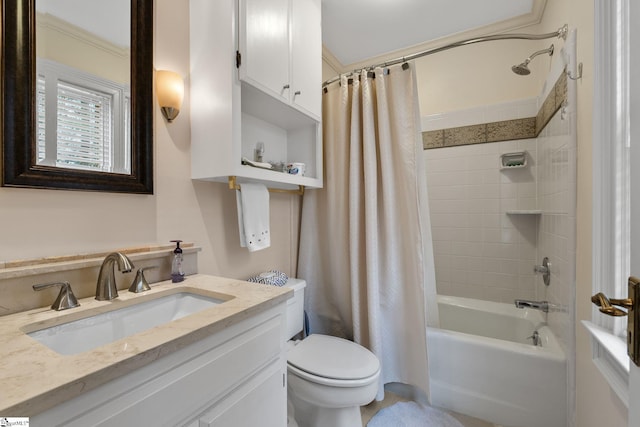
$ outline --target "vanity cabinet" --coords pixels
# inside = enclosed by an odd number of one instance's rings
[[[192,179],[226,181],[229,176],[280,184],[301,185],[316,188],[323,186],[321,110],[321,11],[320,0],[190,0],[190,75]],[[263,161],[278,164],[305,163],[305,176],[289,175],[281,171],[262,169],[241,163],[243,158],[254,160],[254,151],[258,142],[264,145]]]
[[[109,382],[31,418],[31,426],[180,426],[217,426],[252,427],[257,425],[269,427],[281,427],[287,425],[286,402],[285,302],[275,307],[235,324],[165,356],[160,347],[155,355],[139,362],[140,368],[129,374]]]

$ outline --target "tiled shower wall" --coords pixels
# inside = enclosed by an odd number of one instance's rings
[[[551,284],[548,288],[540,281],[536,281],[536,294],[538,299],[551,301],[556,307],[548,314],[548,324],[568,350],[573,348],[574,301],[576,244],[576,161],[577,157],[575,139],[572,134],[574,113],[564,113],[560,110],[539,135],[537,140],[538,148],[538,205],[542,212],[538,229],[538,258],[549,257],[551,265]]]
[[[539,134],[537,138],[436,148],[424,151],[433,237],[437,290],[439,294],[510,303],[515,299],[549,300],[557,309],[548,315],[549,324],[566,348],[572,348],[574,288],[575,284],[576,148],[573,121],[576,113],[560,109]],[[423,131],[476,124],[484,122],[515,119],[535,115],[536,100],[508,104],[511,116],[506,116],[504,105],[423,118]],[[527,152],[527,168],[501,169],[500,154],[520,151]],[[550,258],[552,272],[551,285],[546,288],[541,277],[533,273],[534,265],[540,264],[544,255]],[[532,215],[531,210],[540,212]]]
[[[437,290],[440,294],[501,302],[513,302],[514,298],[532,299],[536,297],[533,269],[536,259],[537,227],[538,215],[506,215],[507,210],[535,209],[536,201],[536,139],[520,140],[440,148],[424,151],[433,237]],[[500,154],[526,151],[528,156],[528,167],[509,170],[500,170]]]

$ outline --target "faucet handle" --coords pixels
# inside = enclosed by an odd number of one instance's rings
[[[548,257],[544,257],[543,260],[542,265],[538,265],[534,266],[534,272],[537,273],[541,273],[543,278],[544,284],[547,286],[551,285],[550,284],[551,272],[551,264]]]
[[[539,346],[541,341],[539,333],[537,330],[534,330],[533,334],[525,339],[531,339],[534,346]]]
[[[52,282],[48,283],[38,284],[32,286],[35,291],[40,291],[40,290],[55,286],[60,286],[60,291],[55,301],[51,306],[52,309],[59,311],[80,306],[76,298],[68,281],[62,281],[58,282]]]
[[[138,293],[150,290],[150,287],[144,275],[144,271],[151,269],[159,268],[156,266],[151,266],[147,267],[137,269],[137,274],[128,290],[129,292]]]

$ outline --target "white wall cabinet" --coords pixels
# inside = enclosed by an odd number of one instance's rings
[[[224,181],[230,176],[274,183],[323,187],[321,116],[321,10],[319,0],[190,0],[191,72],[190,76],[192,163],[192,179]],[[264,162],[285,163],[300,162],[306,165],[306,176],[294,176],[278,171],[260,169],[240,164],[243,157],[254,160],[254,149],[259,141],[265,146]]]
[[[304,110],[315,116],[320,120],[322,115],[322,92],[321,88],[322,76],[322,41],[321,18],[321,0],[291,0],[292,7],[291,34],[291,53],[291,72],[292,84],[291,97],[293,103]]]
[[[284,101],[289,103],[290,91],[290,35],[289,31],[290,16],[289,12],[290,0],[239,0],[239,30],[238,51],[241,56],[239,71],[240,79],[257,87]]]
[[[307,114],[320,120],[321,116],[321,54],[321,7],[320,0],[239,0],[239,52],[241,56],[241,64],[239,68],[240,79],[300,109]]]
[[[173,353],[149,362],[135,372],[112,381],[36,416],[31,418],[31,426],[63,426],[67,427],[104,426],[219,426],[252,427],[257,425],[279,427],[287,425],[286,402],[285,302],[276,307],[236,324]]]

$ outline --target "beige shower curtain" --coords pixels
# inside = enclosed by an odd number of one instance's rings
[[[305,308],[309,316],[311,333],[323,333],[352,339],[373,351],[381,361],[382,371],[378,400],[383,397],[383,385],[392,381],[415,385],[428,394],[426,324],[438,324],[432,244],[423,167],[422,144],[414,67],[407,64],[390,69],[375,68],[374,73],[364,71],[350,80],[345,77],[328,87],[323,98],[323,116],[325,183],[324,189],[305,192],[303,204],[298,276],[307,280]]]

